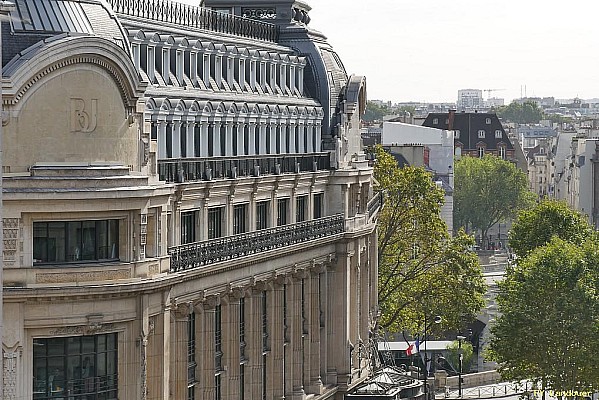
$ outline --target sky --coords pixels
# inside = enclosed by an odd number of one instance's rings
[[[458,89],[499,89],[482,93],[486,100],[487,96],[505,98],[507,102],[525,95],[541,97],[552,96],[559,99],[578,97],[584,99],[599,98],[599,0],[566,1],[522,0],[303,0],[312,7],[310,27],[323,32],[340,56],[348,73],[366,76],[368,98],[396,102],[410,101],[431,102],[456,102]]]

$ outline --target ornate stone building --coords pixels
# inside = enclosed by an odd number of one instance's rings
[[[3,188],[4,279],[3,310],[3,399],[338,399],[366,378],[369,371],[369,338],[377,312],[376,216],[382,199],[373,195],[371,170],[362,153],[358,121],[366,102],[365,78],[349,75],[324,36],[308,26],[310,6],[299,0],[204,0],[202,8],[158,0],[18,0],[9,20],[2,20]]]

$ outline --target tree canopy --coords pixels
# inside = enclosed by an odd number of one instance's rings
[[[523,124],[538,123],[543,119],[543,110],[535,102],[529,101],[521,104],[515,101],[506,106],[500,107],[497,113],[498,116],[506,121]]]
[[[490,357],[499,363],[499,369],[505,379],[516,380],[529,379],[542,382],[545,388],[556,390],[597,390],[599,386],[599,364],[596,359],[599,342],[599,243],[594,235],[582,246],[568,242],[555,236],[545,245],[537,248],[508,271],[505,279],[499,283],[498,306],[501,314],[491,328],[492,337],[488,348]]]
[[[422,168],[409,167],[399,168],[396,160],[378,145],[374,151],[376,158],[374,174],[380,189],[386,191],[386,203],[379,216],[379,303],[382,313],[379,324],[383,328],[392,332],[410,331],[415,332],[422,328],[425,316],[430,321],[436,315],[443,315],[442,329],[456,329],[468,318],[473,318],[484,305],[483,295],[486,289],[476,254],[468,250],[473,244],[473,238],[460,231],[455,238],[450,237],[447,225],[440,216],[440,210],[444,200],[444,192],[435,185],[430,174]]]
[[[572,209],[564,202],[552,200],[543,200],[532,208],[521,211],[513,225],[509,235],[509,245],[516,255],[520,258],[524,257],[537,248],[546,244],[555,236],[574,244],[582,244],[591,234],[593,230],[584,215]]]
[[[515,216],[518,210],[528,207],[534,200],[534,194],[528,190],[527,176],[512,163],[494,156],[488,155],[482,158],[464,157],[455,163],[454,176],[454,229],[471,226],[481,231],[483,240],[486,239],[489,228],[499,222]]]

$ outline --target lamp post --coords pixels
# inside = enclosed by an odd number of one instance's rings
[[[428,400],[428,369],[427,367],[428,361],[433,360],[428,358],[427,351],[427,331],[430,326],[427,325],[426,316],[425,313],[424,326],[424,341],[425,339],[424,346],[424,396],[425,400]],[[442,320],[441,316],[435,316],[433,323],[439,324]]]
[[[0,166],[2,166],[2,125],[4,117],[2,94],[2,49],[1,26],[3,20],[7,19],[10,11],[14,8],[14,4],[8,1],[0,0]],[[3,251],[3,241],[2,210],[2,173],[0,170],[0,346],[3,342],[3,270],[4,266]],[[3,357],[0,357],[0,368],[4,371]],[[4,392],[2,379],[0,381],[0,394]]]
[[[464,336],[458,335],[457,338],[459,344],[458,348],[459,362],[458,383],[458,385],[459,397],[462,398],[462,383],[463,361],[462,340],[464,340],[467,338]]]

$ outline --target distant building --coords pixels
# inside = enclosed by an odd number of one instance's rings
[[[494,155],[506,160],[517,161],[514,147],[511,142],[496,114],[492,113],[468,113],[464,112],[456,113],[430,113],[424,122],[422,126],[447,130],[453,130],[454,134],[454,155],[458,158],[462,156],[482,157],[487,154]]]
[[[553,181],[551,176],[553,169],[553,156],[551,151],[553,140],[552,138],[546,138],[544,139],[539,139],[537,145],[531,148],[526,149],[526,154],[528,162],[528,174],[529,186],[531,190],[540,197],[545,197],[553,194]]]
[[[521,144],[523,148],[529,148],[536,147],[541,141],[545,141],[545,139],[557,137],[557,131],[552,128],[547,126],[537,125],[523,125],[516,128],[518,139]]]
[[[500,107],[505,105],[505,99],[501,98],[488,98],[485,103],[488,108],[495,107]]]
[[[484,102],[483,97],[482,90],[478,89],[462,89],[458,91],[458,95],[457,106],[459,110],[469,110],[480,109],[484,107]]]
[[[396,157],[402,157],[408,165],[423,166],[431,170],[434,180],[438,186],[445,190],[445,202],[441,211],[441,216],[447,224],[450,232],[453,228],[453,183],[454,147],[453,132],[446,130],[407,124],[394,121],[383,122],[382,144],[388,151]]]

